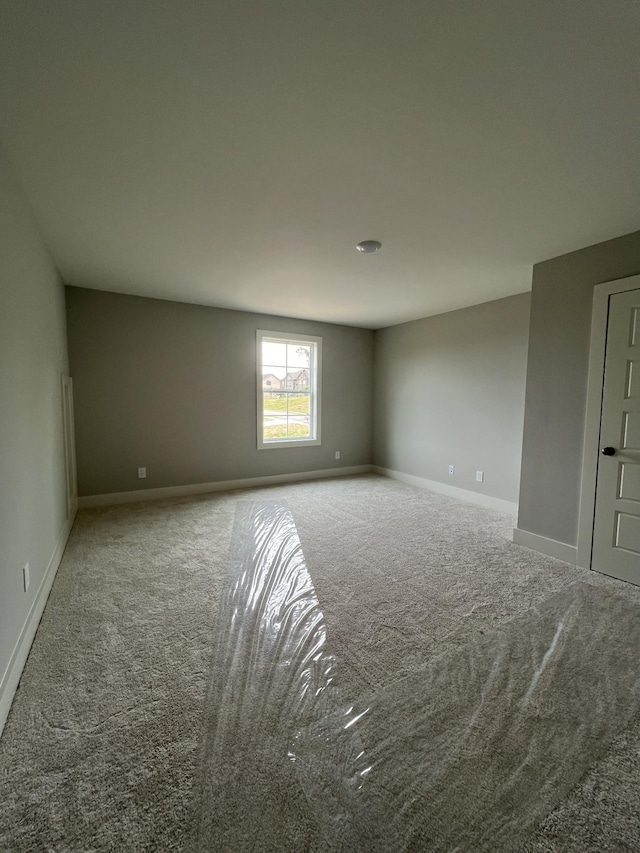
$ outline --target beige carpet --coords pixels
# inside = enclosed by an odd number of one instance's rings
[[[640,590],[542,557],[510,544],[513,519],[372,476],[80,512],[0,745],[0,849],[5,851],[228,850],[640,851]],[[272,542],[281,539],[280,551],[256,534],[256,519],[265,513]]]

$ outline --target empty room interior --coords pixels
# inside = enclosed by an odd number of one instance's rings
[[[0,852],[200,851],[275,853],[587,853],[640,851],[640,6],[631,0],[323,2],[184,0],[0,0]]]

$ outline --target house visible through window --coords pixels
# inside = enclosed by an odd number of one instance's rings
[[[320,444],[320,412],[321,338],[308,336],[300,337],[283,333],[258,330],[257,334],[258,392],[258,448],[299,446]]]

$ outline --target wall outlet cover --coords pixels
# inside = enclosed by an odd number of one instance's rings
[[[476,471],[476,481],[481,483],[484,482],[484,472],[482,471]]]
[[[25,593],[29,589],[30,581],[30,567],[29,563],[26,563],[23,568],[23,583]]]
[[[146,478],[147,474],[146,467],[139,467],[138,470],[138,478],[143,479],[141,478]]]
[[[339,460],[341,456],[341,452],[338,450],[336,451],[335,452],[335,459],[338,460]]]
[[[455,475],[455,465],[451,464],[448,467],[448,471],[449,475]]]

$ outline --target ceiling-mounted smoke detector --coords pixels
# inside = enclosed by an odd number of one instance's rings
[[[364,240],[357,244],[356,248],[359,252],[367,254],[374,253],[378,252],[381,248],[382,244],[376,240]]]

